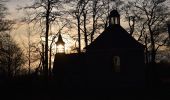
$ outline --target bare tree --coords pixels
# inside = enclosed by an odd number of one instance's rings
[[[92,42],[98,34],[96,33],[100,33],[103,28],[106,28],[108,26],[107,21],[108,23],[108,18],[107,18],[109,15],[111,10],[120,8],[119,7],[118,4],[118,1],[120,5],[120,0],[113,0],[115,1],[110,0],[104,1],[106,0],[77,0],[68,3],[71,9],[68,10],[69,14],[73,16],[74,19],[76,19],[76,23],[71,19],[73,24],[77,27],[78,43],[79,45],[78,50],[79,48],[78,52],[81,52],[81,48],[82,46],[81,41],[84,37],[84,45],[85,47],[90,43],[88,42]],[[117,6],[114,5],[116,5],[117,3]]]
[[[9,33],[12,28],[14,24],[14,21],[10,20],[6,18],[6,15],[8,15],[8,10],[6,6],[5,7],[5,3],[9,0],[1,0],[0,3],[0,34],[1,32],[0,37],[0,53],[1,51],[0,56],[0,65],[1,71],[8,75],[9,77],[14,76],[18,74],[19,74],[21,68],[25,61],[24,55],[23,52],[16,42],[13,40]]]
[[[38,0],[34,1],[32,5],[25,7],[23,8],[28,9],[30,9],[35,11],[32,16],[33,16],[32,19],[32,21],[37,22],[44,25],[46,27],[44,28],[43,28],[42,32],[44,33],[45,37],[45,52],[44,56],[45,56],[44,66],[43,70],[44,68],[44,74],[47,79],[48,75],[48,57],[49,59],[48,54],[48,39],[50,27],[51,23],[55,21],[58,16],[60,16],[60,14],[58,10],[59,6],[60,6],[61,2],[60,0]]]
[[[126,4],[124,9],[125,11],[126,19],[128,20],[129,26],[130,34],[136,36],[134,37],[138,37],[138,40],[145,44],[146,48],[146,52],[147,62],[155,63],[156,54],[160,46],[162,46],[167,43],[166,25],[167,20],[170,13],[168,10],[168,6],[165,4],[166,0],[134,0],[136,1],[131,1]],[[150,60],[150,61],[147,60],[151,59]]]
[[[24,54],[20,47],[18,45],[11,37],[9,34],[3,33],[5,34],[1,34],[0,37],[0,42],[1,44],[0,53],[1,51],[0,56],[0,67],[3,72],[8,74],[9,77],[15,76],[19,73],[22,66],[25,62],[25,59]]]
[[[74,7],[71,11],[70,9],[71,13],[70,13],[72,17],[73,15],[73,18],[75,18],[77,22],[76,25],[77,29],[78,41],[78,53],[81,53],[81,18],[84,14],[84,19],[86,16],[85,11],[86,13],[85,9],[86,11],[86,7],[89,1],[90,0],[77,0],[73,2],[68,3],[72,5],[71,6],[75,5],[75,9]],[[86,24],[86,23],[87,22],[83,23]],[[85,30],[86,30],[86,29],[84,26]]]
[[[6,15],[8,15],[8,9],[5,5],[5,2],[6,4],[7,0],[2,1],[2,0],[0,2],[0,32],[4,32],[9,30],[13,28],[12,27],[14,23],[14,22],[6,18]]]
[[[27,25],[27,34],[28,42],[27,40],[28,44],[26,48],[27,50],[26,54],[27,52],[26,56],[28,60],[28,73],[30,76],[31,70],[31,62],[32,64],[31,59],[31,52],[32,54],[31,49],[31,32],[32,34],[31,30],[30,21],[29,23],[30,17],[29,12],[26,12],[27,17],[28,18],[24,19],[24,23],[25,21]]]
[[[103,14],[101,13],[103,8],[103,4],[99,3],[102,1],[98,0],[93,0],[92,3],[93,4],[92,7],[92,28],[90,34],[90,41],[91,43],[94,39],[94,36],[98,28],[100,28],[100,24],[97,23],[100,18],[100,16],[101,18]]]

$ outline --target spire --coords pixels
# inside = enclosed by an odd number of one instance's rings
[[[65,43],[62,38],[61,34],[59,32],[58,38],[58,42],[57,40],[56,45],[61,44],[62,45],[66,44]]]
[[[118,10],[113,10],[110,12],[109,19],[109,25],[120,24],[120,16],[118,12],[116,11]]]
[[[65,53],[65,43],[62,38],[61,34],[59,33],[58,37],[58,41],[56,43],[56,53],[62,54]]]

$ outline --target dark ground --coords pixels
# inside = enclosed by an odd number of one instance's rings
[[[109,89],[111,88],[106,89],[100,88],[95,89],[89,88],[83,88],[79,89],[75,88],[69,88],[69,89],[57,87],[56,86],[54,81],[49,81],[48,84],[42,84],[45,82],[42,80],[38,80],[40,81],[34,80],[35,81],[26,79],[23,81],[5,81],[5,83],[1,84],[1,87],[0,92],[1,90],[0,98],[4,98],[0,100],[99,100],[109,100],[130,99],[143,100],[147,99],[150,100],[154,99],[158,99],[162,100],[170,98],[170,86],[165,84],[160,86],[154,86],[146,88],[115,88]]]
[[[146,83],[144,88],[139,88],[141,87],[135,88],[128,88],[130,87],[124,88],[85,88],[87,87],[81,88],[67,88],[57,87],[57,80],[53,79],[48,80],[48,82],[43,79],[42,77],[38,76],[28,76],[30,75],[16,77],[11,79],[3,77],[0,77],[0,100],[120,100],[125,99],[130,100],[134,99],[135,100],[156,100],[154,99],[161,100],[169,100],[170,98],[170,69],[169,65],[158,65],[160,66],[153,67],[149,67],[146,71]]]

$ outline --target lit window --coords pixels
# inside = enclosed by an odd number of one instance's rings
[[[115,24],[115,18],[111,18],[111,24]]]
[[[64,45],[60,44],[58,46],[57,44],[56,50],[57,48],[57,53],[64,53],[65,51]]]
[[[111,19],[111,24],[115,25],[113,24],[119,24],[119,18],[118,17],[114,17],[112,18]]]
[[[113,67],[115,72],[120,72],[120,57],[118,56],[114,56],[113,59]]]
[[[117,16],[115,19],[115,24],[119,24]]]

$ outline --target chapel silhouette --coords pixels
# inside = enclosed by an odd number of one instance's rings
[[[144,85],[144,46],[133,38],[126,30],[121,27],[120,22],[120,17],[119,13],[115,10],[114,10],[110,12],[109,19],[109,25],[91,44],[86,47],[85,48],[86,52],[79,54],[64,54],[56,53],[54,63],[53,70],[53,74],[57,81],[58,81],[58,85],[67,88],[106,88],[129,87],[143,87]],[[63,41],[61,35],[58,41]]]

